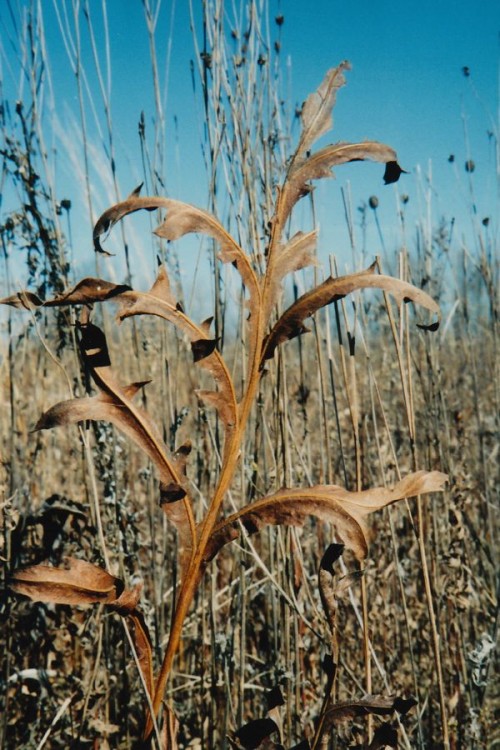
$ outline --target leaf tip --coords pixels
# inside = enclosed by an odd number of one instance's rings
[[[384,179],[384,184],[389,184],[394,183],[398,181],[401,174],[408,174],[408,172],[402,169],[397,161],[390,161],[386,163],[386,166],[383,179]]]
[[[430,324],[417,324],[418,328],[424,331],[434,332],[438,330],[440,326],[440,321],[438,320]]]

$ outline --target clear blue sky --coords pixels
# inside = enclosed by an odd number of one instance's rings
[[[500,4],[494,0],[418,0],[340,3],[335,0],[270,0],[271,40],[278,36],[275,15],[285,16],[280,30],[284,68],[290,71],[286,86],[294,107],[319,85],[326,70],[347,58],[353,65],[347,84],[337,99],[334,130],[328,140],[381,140],[393,146],[409,175],[402,177],[397,189],[410,195],[408,210],[414,221],[425,213],[426,174],[432,164],[431,212],[434,223],[443,215],[457,218],[458,231],[470,232],[468,178],[463,166],[469,156],[476,163],[473,184],[479,218],[492,217],[491,231],[497,231],[498,187],[495,166],[495,139],[498,135],[498,84]],[[199,142],[201,125],[191,83],[190,62],[194,55],[187,0],[162,1],[156,37],[163,84],[167,81],[168,189],[170,196],[205,206],[207,182],[202,174]],[[153,113],[153,91],[143,5],[139,0],[107,0],[112,76],[112,111],[121,194],[125,196],[142,178],[137,125],[141,111]],[[41,0],[54,97],[55,115],[47,118],[47,145],[57,148],[57,183],[60,196],[72,199],[75,244],[91,256],[90,231],[78,169],[67,156],[78,130],[78,102],[74,75],[70,67],[56,13],[58,8],[63,24],[65,11],[72,29],[72,4],[69,0]],[[342,254],[349,249],[339,190],[349,180],[354,208],[376,193],[380,201],[380,217],[388,246],[396,244],[398,235],[395,207],[395,188],[383,186],[381,165],[354,165],[338,169],[336,183],[325,184],[317,191],[323,250]],[[31,4],[26,0],[4,0],[0,6],[3,97],[12,101],[24,93],[19,87],[18,39],[24,13]],[[101,1],[89,0],[100,58],[104,62]],[[82,33],[82,53],[91,88],[98,90],[87,33]],[[95,163],[103,158],[98,132],[88,110],[89,137],[95,148]],[[107,207],[106,185],[95,185],[97,212]],[[381,248],[373,227],[371,237],[374,255]],[[99,122],[104,126],[104,115],[96,97]],[[192,0],[198,16],[202,0]],[[166,60],[170,59],[168,81],[164,76]],[[463,135],[466,122],[470,153]],[[471,70],[468,78],[461,72],[464,65]],[[447,162],[450,154],[456,155],[454,165]]]

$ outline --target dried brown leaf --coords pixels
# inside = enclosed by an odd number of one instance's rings
[[[171,240],[177,239],[188,233],[202,233],[212,237],[220,246],[219,258],[224,264],[231,263],[238,271],[249,295],[248,306],[251,312],[249,320],[249,327],[250,359],[256,351],[258,331],[258,322],[261,305],[261,292],[258,279],[247,255],[240,246],[213,215],[192,205],[169,199],[166,207],[168,212],[165,221],[154,232],[159,236]]]
[[[257,292],[258,288],[257,278],[252,268],[248,257],[231,235],[227,232],[223,226],[213,215],[206,211],[189,204],[174,200],[168,199],[164,202],[168,212],[165,220],[155,231],[156,235],[169,240],[175,240],[189,233],[203,233],[213,238],[220,246],[220,259],[225,263],[232,263],[238,270],[245,285],[251,294]]]
[[[370,160],[375,162],[396,164],[399,174],[403,172],[397,163],[397,153],[387,145],[374,141],[368,141],[357,143],[349,143],[341,142],[327,146],[308,157],[299,158],[294,161],[289,171],[280,196],[278,219],[283,227],[292,209],[297,202],[311,191],[310,181],[333,176],[332,168],[348,162]],[[396,181],[394,168],[390,179],[385,181]]]
[[[152,210],[163,207],[167,212],[167,216],[154,232],[157,236],[170,240],[175,240],[189,233],[203,233],[213,238],[220,246],[219,258],[224,263],[231,263],[239,272],[243,283],[248,291],[250,299],[248,303],[251,311],[249,329],[250,335],[249,340],[252,353],[256,351],[261,307],[261,292],[259,282],[246,253],[213,215],[190,204],[166,198],[148,197],[141,198],[137,194],[131,196],[126,200],[111,207],[100,217],[94,228],[94,243],[96,250],[103,252],[100,242],[101,236],[126,215],[141,209]]]
[[[185,334],[191,342],[194,361],[198,363],[212,375],[221,388],[221,392],[230,397],[224,400],[229,404],[233,404],[233,413],[236,414],[236,401],[230,376],[220,354],[216,349],[216,342],[209,337],[210,319],[205,320],[198,326],[183,312],[173,296],[165,267],[160,266],[156,280],[148,293],[136,291],[125,285],[116,285],[101,279],[86,278],[71,290],[44,303],[45,306],[52,306],[100,302],[112,299],[120,304],[119,318],[123,319],[135,315],[147,314],[159,316],[169,321]],[[96,365],[94,356],[93,367],[109,365],[109,358],[105,341],[102,335],[99,341],[94,340],[87,349],[101,349],[100,360]],[[89,325],[81,329],[97,339],[97,328]],[[94,418],[89,416],[71,420],[78,421]],[[102,387],[107,388],[102,379],[97,383]],[[120,387],[115,383],[112,390]],[[225,413],[230,414],[226,407]],[[107,377],[111,377],[110,370]],[[75,404],[75,416],[77,408]]]
[[[134,406],[131,410],[131,398],[145,384],[141,382],[122,387],[114,386],[114,391],[101,391],[95,396],[88,398],[77,398],[59,402],[42,414],[34,428],[34,432],[86,421],[106,421],[112,423],[124,434],[141,448],[151,459],[159,471],[161,481],[167,482],[176,481],[177,476],[165,456],[167,450],[157,428],[143,407]]]
[[[36,295],[30,292],[22,291],[10,297],[0,300],[0,304],[8,304],[17,308],[34,309],[41,306],[48,307],[88,304],[106,301],[126,294],[130,289],[128,285],[117,284],[96,278],[89,277],[81,280],[77,285],[65,292],[57,295],[53,298],[43,301]]]
[[[35,294],[28,291],[22,291],[8,297],[0,299],[0,304],[8,305],[16,308],[30,310],[35,309],[43,305],[43,301]]]
[[[441,491],[448,476],[440,472],[429,472],[421,471],[410,475],[396,484],[393,488],[376,488],[359,492],[350,492],[336,485],[320,485],[307,488],[283,489],[274,494],[259,500],[236,512],[217,524],[205,551],[205,562],[211,560],[223,546],[237,537],[242,526],[251,534],[259,530],[264,525],[302,525],[308,516],[314,516],[325,522],[332,524],[342,542],[355,553],[358,559],[365,559],[368,550],[367,531],[363,519],[371,513],[404,498],[426,493]]]
[[[401,699],[395,696],[387,697],[379,695],[368,695],[359,700],[340,702],[330,707],[326,712],[325,717],[327,721],[327,726],[331,727],[335,724],[346,721],[350,721],[357,717],[369,714],[388,715],[396,711],[400,711],[400,705]],[[407,703],[406,712],[418,702],[413,699],[409,699],[403,702]]]
[[[162,207],[166,209],[166,203],[167,199],[160,197],[140,197],[133,192],[126,200],[115,204],[104,212],[99,218],[94,227],[93,234],[94,247],[97,252],[105,252],[102,248],[100,242],[101,237],[109,232],[116,223],[126,216],[137,211],[142,210],[152,211]]]
[[[29,597],[32,601],[58,604],[86,606],[102,602],[128,620],[139,663],[149,694],[153,696],[154,683],[153,676],[151,639],[143,615],[137,608],[143,584],[138,584],[131,589],[125,588],[122,581],[98,566],[76,558],[69,558],[64,561],[64,567],[53,567],[45,565],[35,565],[14,572],[10,586],[14,591]]]
[[[74,558],[67,558],[64,567],[52,567],[41,564],[14,571],[10,587],[15,591],[28,597],[33,601],[61,604],[78,605],[90,605],[96,603],[115,603],[123,592],[124,588],[122,581],[97,566],[82,560]]]
[[[97,278],[88,277],[83,279],[73,288],[45,302],[43,306],[61,306],[71,304],[89,304],[95,302],[100,302],[108,300],[130,291],[130,287],[122,284],[116,284]]]
[[[141,612],[136,610],[126,614],[126,620],[130,627],[130,634],[132,638],[137,656],[141,672],[148,692],[152,699],[154,692],[153,657],[152,654],[152,645],[148,627]]]
[[[213,215],[192,205],[175,200],[159,197],[140,197],[136,194],[132,194],[124,201],[116,204],[103,213],[95,225],[93,234],[95,249],[102,252],[100,241],[101,236],[106,233],[120,220],[129,214],[143,209],[151,211],[160,208],[166,209],[167,215],[165,219],[154,231],[157,236],[170,240],[176,240],[189,233],[202,233],[211,237],[220,244],[220,259],[225,263],[229,262],[233,263],[240,273],[244,284],[248,288],[251,295],[255,295],[259,292],[257,278],[252,268],[247,255],[233,238]]]
[[[287,274],[297,271],[312,265],[316,264],[315,252],[317,239],[317,229],[307,233],[299,231],[295,234],[286,245],[278,250],[278,262],[273,265],[269,279],[269,290],[267,296],[267,305],[264,313],[266,322],[268,320],[272,309],[280,300],[282,292],[282,281]]]
[[[140,599],[144,583],[140,582],[130,589],[124,589],[118,598],[112,604],[113,609],[123,616],[128,616],[136,610]]]
[[[159,472],[161,491],[165,492],[166,487],[176,487],[182,494],[182,502],[183,514],[170,519],[178,523],[178,530],[183,540],[185,534],[191,534],[190,541],[184,545],[190,549],[194,543],[195,527],[191,507],[191,501],[182,485],[185,479],[185,458],[180,455],[170,457],[159,431],[147,412],[141,407],[134,404],[132,398],[145,383],[136,383],[122,387],[115,378],[109,363],[109,356],[106,340],[102,331],[91,323],[81,327],[82,333],[81,349],[85,360],[90,367],[94,379],[99,388],[99,393],[91,398],[72,399],[58,403],[41,416],[34,430],[39,430],[86,420],[105,421],[111,422],[142,449],[151,459]]]
[[[340,65],[328,71],[318,89],[309,95],[302,109],[302,132],[296,154],[300,154],[310,149],[316,140],[333,128],[332,111],[335,102],[337,92],[345,83],[344,71],[349,70],[351,65],[344,60]]]
[[[172,483],[167,485],[162,483],[160,486],[160,505],[167,518],[175,527],[179,538],[179,548],[181,569],[185,574],[193,552],[196,535],[196,531],[190,511],[190,507],[186,492],[182,486]]]
[[[412,301],[430,311],[439,317],[440,313],[439,305],[425,292],[410,284],[399,279],[375,273],[375,263],[367,269],[363,271],[336,278],[330,277],[321,284],[303,295],[285,311],[275,325],[266,339],[262,357],[261,366],[272,357],[277,346],[283,342],[291,339],[307,331],[303,321],[325,306],[359,289],[368,288],[374,288],[381,289],[392,294],[399,306],[404,302]]]
[[[235,425],[235,420],[234,411],[231,404],[227,402],[223,394],[219,392],[204,390],[196,390],[196,394],[201,401],[206,405],[214,407],[217,411],[224,424],[233,429]]]
[[[232,429],[237,419],[237,404],[232,380],[224,360],[216,347],[216,341],[210,337],[208,320],[199,325],[195,324],[177,305],[171,297],[165,269],[162,265],[159,270],[157,280],[149,292],[143,292],[131,291],[121,298],[122,303],[119,314],[120,320],[131,316],[147,314],[157,316],[169,321],[187,336],[191,344],[194,362],[211,374],[218,385],[220,391],[214,392],[212,403],[219,411],[219,415],[227,431]]]

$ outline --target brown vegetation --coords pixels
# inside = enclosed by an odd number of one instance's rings
[[[148,742],[157,748],[382,747],[491,747],[496,740],[492,652],[496,623],[495,555],[498,430],[498,301],[494,280],[499,271],[484,252],[469,278],[464,256],[464,286],[475,284],[485,302],[472,319],[465,304],[453,307],[454,288],[438,299],[442,280],[432,269],[450,250],[436,242],[422,261],[401,250],[399,279],[382,273],[380,258],[364,271],[339,277],[333,262],[331,276],[288,303],[287,276],[315,265],[315,231],[289,231],[292,209],[333,166],[369,158],[386,164],[386,182],[396,181],[401,172],[393,149],[378,143],[338,144],[312,151],[315,142],[331,127],[331,111],[347,65],[331,70],[303,107],[299,144],[276,181],[249,195],[245,242],[235,239],[212,212],[158,196],[140,198],[139,190],[106,211],[94,226],[94,249],[102,252],[101,236],[130,213],[143,209],[166,212],[154,234],[169,242],[199,232],[214,240],[215,318],[198,323],[182,303],[165,263],[148,292],[90,277],[63,292],[53,284],[1,300],[32,319],[27,331],[11,339],[2,363],[2,419],[3,471],[2,526],[4,577],[1,738],[4,747],[135,747]],[[220,275],[226,268],[240,279],[233,320],[226,310]],[[240,178],[248,189],[253,183],[242,159]],[[410,280],[424,278],[424,265],[432,295]],[[258,225],[253,225],[256,203],[262,208]],[[266,244],[250,242],[262,230]],[[116,307],[118,327],[108,311]]]

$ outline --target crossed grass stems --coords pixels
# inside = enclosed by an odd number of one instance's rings
[[[313,144],[332,127],[331,114],[347,63],[329,71],[318,90],[309,96],[303,107],[301,136],[276,197],[265,258],[257,265],[211,213],[178,201],[157,197],[141,197],[138,188],[126,200],[111,207],[100,218],[94,228],[94,248],[102,253],[101,239],[118,221],[138,210],[166,209],[166,217],[154,234],[171,241],[193,232],[209,235],[219,246],[219,261],[232,264],[242,278],[247,316],[246,384],[239,395],[228,367],[211,333],[211,318],[198,325],[187,315],[173,293],[165,267],[160,267],[154,286],[146,293],[99,279],[86,278],[72,289],[45,302],[25,291],[2,302],[26,308],[73,305],[83,306],[79,326],[81,355],[99,391],[95,397],[60,402],[43,414],[36,425],[37,430],[89,420],[105,420],[113,423],[146,452],[159,474],[161,507],[178,532],[181,576],[170,633],[160,669],[154,680],[152,652],[145,622],[137,607],[140,591],[125,589],[120,581],[97,567],[74,560],[61,570],[38,565],[15,573],[13,587],[36,601],[89,604],[101,600],[127,618],[149,705],[144,734],[147,739],[155,729],[167,683],[181,640],[184,623],[206,567],[226,544],[238,537],[244,527],[251,534],[267,524],[300,525],[309,515],[332,524],[340,541],[362,562],[368,553],[365,516],[401,499],[441,490],[446,476],[439,472],[414,471],[392,487],[350,492],[333,485],[282,489],[245,506],[228,516],[221,516],[223,501],[232,484],[249,420],[267,364],[281,344],[308,331],[304,321],[321,308],[359,289],[376,288],[392,295],[400,306],[408,300],[432,313],[434,320],[419,327],[432,330],[439,324],[439,307],[427,293],[399,279],[379,274],[375,263],[364,271],[323,281],[298,299],[272,323],[287,275],[315,264],[316,231],[285,237],[288,221],[297,202],[311,191],[311,181],[330,176],[335,165],[368,159],[385,164],[385,183],[396,182],[401,172],[394,149],[377,142],[337,143],[312,152]],[[90,309],[95,302],[111,301],[117,304],[119,321],[138,315],[152,315],[169,321],[189,340],[195,364],[213,376],[215,389],[196,391],[199,401],[216,412],[224,433],[220,472],[204,519],[196,523],[187,473],[190,447],[187,443],[171,454],[149,414],[132,400],[146,383],[120,384],[112,369],[104,333],[91,322]],[[331,706],[327,699],[311,746],[316,747],[329,724],[323,720]],[[332,633],[335,618],[324,602]]]

